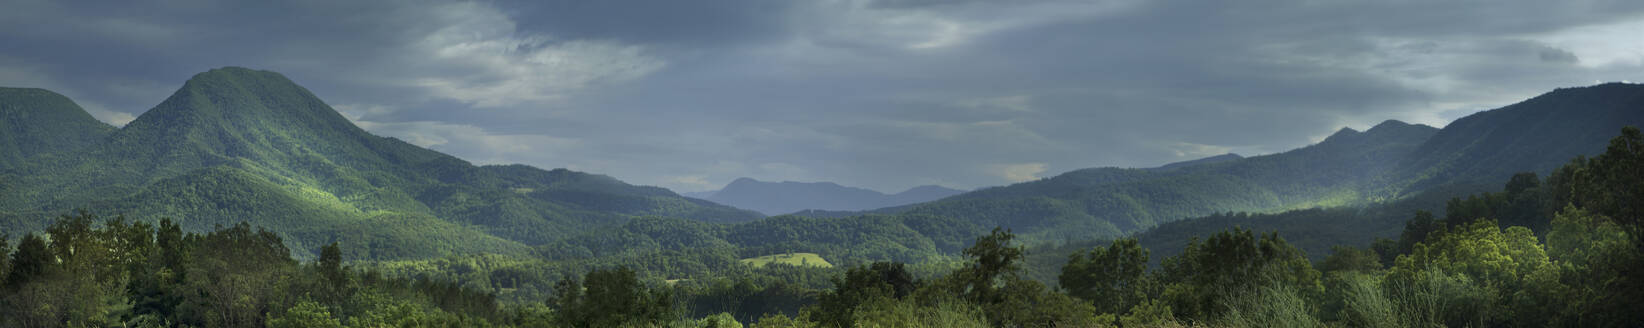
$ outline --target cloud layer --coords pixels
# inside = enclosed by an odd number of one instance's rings
[[[66,94],[103,120],[120,125],[157,103],[195,72],[230,65],[279,71],[303,84],[366,129],[482,163],[516,163],[590,171],[683,191],[710,190],[742,175],[763,180],[825,180],[891,192],[926,183],[968,188],[1030,180],[1088,166],[1142,167],[1230,152],[1250,155],[1282,151],[1318,140],[1341,127],[1365,128],[1387,118],[1440,126],[1462,115],[1509,104],[1554,88],[1644,78],[1644,3],[1633,1],[1388,1],[1366,2],[1268,1],[796,1],[733,0],[729,1],[293,1],[254,5],[182,0],[143,3],[6,0],[0,19],[0,85],[48,88]]]

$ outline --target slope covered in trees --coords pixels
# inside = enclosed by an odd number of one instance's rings
[[[1613,83],[1587,87],[1560,89],[1513,105],[1460,118],[1441,130],[1389,120],[1363,132],[1343,129],[1319,143],[1287,152],[1172,168],[1138,169],[1100,168],[1078,170],[1035,181],[978,190],[939,201],[890,210],[896,212],[958,217],[983,226],[1003,226],[1016,229],[1029,240],[1064,241],[1111,238],[1178,220],[1231,212],[1271,213],[1320,207],[1369,206],[1409,199],[1438,198],[1483,191],[1519,172],[1529,172],[1545,175],[1572,157],[1600,153],[1610,133],[1624,126],[1644,124],[1644,85]]]
[[[146,218],[171,217],[190,232],[247,221],[273,229],[299,254],[312,254],[320,245],[346,240],[357,254],[370,258],[411,258],[482,252],[521,254],[528,248],[597,227],[618,226],[634,215],[661,215],[717,222],[748,221],[760,214],[679,196],[661,188],[634,186],[608,177],[564,170],[547,171],[525,166],[480,166],[395,139],[374,136],[357,127],[308,91],[277,73],[230,67],[197,74],[165,101],[118,130],[85,122],[91,118],[64,98],[39,90],[10,89],[0,100],[7,140],[53,139],[68,143],[49,148],[25,148],[30,160],[2,162],[0,227],[8,231],[39,231],[44,223],[38,219],[79,208]]]
[[[941,269],[892,261],[856,264],[835,269],[770,264],[758,269],[743,263],[695,263],[674,253],[636,259],[656,261],[678,260],[722,268],[723,273],[689,277],[713,282],[692,284],[678,277],[664,281],[626,264],[583,265],[552,278],[541,275],[551,270],[468,260],[469,270],[446,269],[410,278],[389,268],[350,269],[336,243],[322,247],[318,259],[303,265],[292,259],[277,235],[244,224],[204,234],[186,234],[168,219],[154,225],[117,218],[100,223],[91,215],[64,216],[46,228],[50,239],[28,233],[15,246],[0,241],[0,304],[0,324],[22,326],[79,325],[273,327],[478,326],[553,327],[739,327],[746,321],[757,327],[846,327],[869,326],[1015,327],[1033,326],[1138,327],[1224,326],[1229,327],[1637,326],[1644,323],[1634,311],[1644,304],[1644,232],[1644,169],[1644,132],[1628,127],[1598,157],[1574,159],[1544,180],[1527,173],[1511,178],[1502,192],[1453,199],[1443,219],[1418,210],[1397,240],[1380,240],[1361,247],[1337,247],[1321,261],[1309,261],[1307,254],[1278,234],[1235,228],[1188,240],[1180,253],[1166,256],[1155,269],[1147,264],[1155,254],[1134,239],[1124,239],[1069,255],[1056,278],[1057,288],[1026,277],[1029,253],[1009,231],[996,228],[966,244],[951,266]],[[712,250],[734,248],[738,228],[760,230],[756,224],[721,226],[681,220],[660,220],[623,229],[660,248]],[[499,303],[487,290],[518,288],[522,280],[554,286],[536,299]],[[868,231],[832,236],[788,237],[852,246]],[[711,236],[724,236],[719,245],[690,245]]]
[[[1364,192],[1406,155],[1438,130],[1430,127],[1389,121],[1363,132],[1344,129],[1317,144],[1283,153],[1166,169],[1131,169],[1109,168],[1083,169],[1036,181],[979,190],[935,202],[911,206],[906,213],[959,217],[986,226],[1002,226],[1018,230],[1032,239],[1049,240],[1077,240],[1116,236],[1166,222],[1227,211],[1265,211],[1356,204],[1370,197]]]
[[[8,122],[0,128],[0,168],[7,168],[22,164],[38,155],[61,151],[72,151],[91,145],[114,130],[112,126],[98,121],[66,97],[48,90],[23,88],[0,88],[0,122]]]

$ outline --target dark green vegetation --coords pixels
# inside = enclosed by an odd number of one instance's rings
[[[81,149],[96,142],[113,131],[113,127],[98,121],[65,97],[46,90],[38,89],[0,88],[0,122],[9,122],[0,128],[0,166],[9,167],[25,164],[25,160],[53,152]]]
[[[0,264],[0,325],[11,327],[106,326],[313,327],[346,322],[352,326],[418,325],[425,326],[472,326],[528,319],[548,311],[542,308],[520,308],[513,312],[502,312],[491,295],[447,283],[391,278],[343,266],[337,244],[324,246],[317,261],[299,265],[278,235],[242,224],[202,234],[186,233],[169,220],[161,220],[158,225],[127,221],[123,216],[103,221],[88,213],[62,217],[48,226],[49,241],[36,233],[22,237],[14,252],[1,243],[0,248],[11,256]]]
[[[228,327],[523,326],[592,327],[738,327],[747,321],[758,327],[1145,327],[1217,326],[1240,327],[1544,327],[1619,327],[1644,325],[1637,311],[1644,303],[1644,254],[1644,164],[1644,133],[1629,127],[1597,158],[1577,158],[1544,180],[1529,174],[1514,175],[1502,192],[1452,199],[1445,219],[1418,210],[1397,240],[1379,240],[1363,248],[1339,247],[1317,264],[1279,235],[1236,228],[1190,240],[1179,254],[1166,257],[1158,269],[1149,269],[1150,252],[1133,238],[1069,255],[1054,288],[1024,276],[1027,252],[1008,231],[997,228],[971,242],[953,269],[929,277],[899,261],[856,265],[842,272],[774,264],[705,286],[658,283],[623,265],[560,278],[543,301],[499,305],[491,295],[429,277],[388,279],[378,270],[345,267],[337,244],[322,247],[318,260],[302,266],[292,259],[278,236],[243,224],[205,234],[185,234],[167,219],[156,227],[115,218],[98,227],[90,214],[62,217],[47,228],[50,241],[28,233],[0,263],[0,324],[21,326],[204,325]],[[487,263],[491,283],[516,284],[542,271],[509,270]],[[828,286],[805,286],[819,277],[828,277]]]
[[[276,73],[225,67],[196,75],[166,100],[118,131],[93,119],[67,99],[47,91],[32,89],[5,89],[0,98],[0,141],[7,142],[0,158],[0,229],[7,231],[40,231],[43,218],[81,208],[101,213],[120,213],[143,218],[170,217],[189,232],[250,220],[279,234],[301,256],[308,257],[322,245],[341,241],[353,258],[391,259],[479,253],[529,254],[529,248],[590,229],[619,226],[635,215],[659,215],[715,222],[749,221],[759,214],[678,196],[665,189],[629,185],[609,177],[562,170],[547,171],[525,166],[474,166],[462,160],[390,138],[376,137],[357,127],[306,90]]]

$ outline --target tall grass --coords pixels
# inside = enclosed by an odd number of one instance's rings
[[[1239,327],[1324,327],[1314,314],[1313,303],[1304,297],[1292,287],[1281,285],[1259,287],[1252,290],[1230,292],[1222,295],[1231,295],[1221,300],[1221,303],[1228,307],[1226,312],[1214,322],[1214,326]]]

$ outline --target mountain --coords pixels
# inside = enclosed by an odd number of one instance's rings
[[[960,194],[966,191],[934,185],[923,185],[914,187],[899,193],[889,195],[891,206],[920,203],[935,200]]]
[[[0,88],[0,156],[0,167],[11,167],[19,165],[37,155],[58,151],[74,151],[93,144],[114,131],[114,127],[95,119],[67,97],[44,89],[20,88]]]
[[[1593,86],[1560,89],[1508,106],[1463,117],[1451,123],[1399,165],[1397,176],[1403,180],[1387,188],[1400,194],[1409,194],[1437,186],[1456,184],[1483,186],[1477,191],[1490,190],[1515,173],[1528,171],[1544,174],[1578,156],[1589,156],[1603,152],[1609,141],[1623,126],[1644,126],[1644,84],[1608,83]]]
[[[634,216],[657,215],[713,222],[736,222],[757,219],[761,214],[679,196],[661,188],[630,185],[606,176],[563,170],[544,170],[522,165],[480,166],[392,138],[378,137],[358,128],[313,94],[277,73],[228,66],[195,75],[166,100],[118,130],[84,127],[85,112],[58,96],[0,97],[0,116],[10,128],[22,124],[73,127],[93,136],[21,163],[5,163],[0,181],[0,227],[7,231],[38,231],[49,217],[79,209],[151,219],[168,216],[193,231],[247,221],[282,234],[299,256],[334,241],[350,245],[353,258],[416,258],[480,252],[525,254],[531,247],[599,227],[619,226]],[[8,139],[40,133],[8,133]]]
[[[1441,129],[1389,120],[1362,132],[1345,127],[1317,144],[1282,153],[1244,158],[1224,157],[1210,162],[1191,161],[1152,169],[1095,168],[1072,171],[1048,179],[978,190],[937,201],[906,207],[901,213],[958,217],[982,226],[1002,226],[1041,240],[1082,240],[1115,236],[1182,219],[1228,212],[1270,213],[1319,207],[1357,206],[1401,200],[1435,190],[1454,196],[1490,190],[1518,171],[1545,174],[1575,156],[1598,154],[1621,126],[1644,124],[1644,85],[1613,83],[1586,87],[1561,89],[1512,105],[1463,117]]]
[[[792,213],[804,210],[855,211],[895,206],[930,201],[958,194],[964,191],[931,185],[915,187],[897,194],[886,194],[868,189],[842,186],[831,182],[765,182],[743,177],[735,180],[720,190],[708,193],[704,199],[741,208],[750,209],[771,215]]]
[[[1077,170],[1049,178],[1002,187],[987,188],[938,201],[912,206],[905,213],[961,217],[983,226],[1000,226],[1017,230],[1027,236],[1055,240],[1076,240],[1113,236],[1171,221],[1225,211],[1264,211],[1352,204],[1367,196],[1361,191],[1438,130],[1431,127],[1388,120],[1364,132],[1343,129],[1320,143],[1283,153],[1181,167],[1167,170],[1148,169],[1098,168]]]
[[[1243,159],[1244,157],[1234,153],[1228,153],[1226,154],[1218,155],[1204,158],[1186,161],[1170,163],[1152,169],[1155,170],[1167,170],[1191,166],[1217,163]]]

